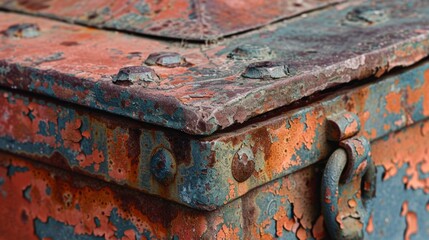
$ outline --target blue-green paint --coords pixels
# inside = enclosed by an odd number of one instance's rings
[[[32,186],[31,185],[27,186],[23,191],[23,194],[24,198],[30,202],[32,201],[31,194]]]
[[[13,165],[9,165],[7,168],[7,176],[9,177],[13,176],[17,173],[21,173],[29,171],[30,170],[26,167],[22,167]]]
[[[34,221],[34,227],[36,236],[40,239],[48,238],[58,240],[72,240],[70,239],[79,240],[103,240],[105,237],[100,236],[81,234],[76,234],[73,226],[67,225],[52,218],[48,216],[47,222],[43,222],[37,218]]]

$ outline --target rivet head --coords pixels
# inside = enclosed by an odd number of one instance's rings
[[[171,152],[164,148],[159,148],[152,156],[150,162],[150,171],[157,181],[164,184],[167,184],[173,181],[176,174],[177,168],[175,159]]]
[[[160,52],[156,53],[151,53],[145,61],[145,65],[146,64],[150,66],[156,65],[164,67],[171,68],[190,65],[186,60],[184,57],[177,53],[173,52]]]
[[[386,13],[383,9],[380,9],[368,6],[363,6],[355,8],[346,15],[346,19],[348,23],[357,24],[364,24],[369,25],[385,21],[388,17]]]
[[[38,25],[37,24],[27,23],[22,23],[20,24],[16,24],[9,27],[4,33],[7,37],[26,38],[32,38],[36,37],[40,35],[40,29]]]
[[[243,147],[234,155],[231,168],[232,168],[232,174],[235,180],[239,182],[243,182],[249,178],[254,173],[255,169],[255,164],[253,150],[248,147]]]
[[[286,62],[279,61],[275,62],[271,61],[267,61],[263,62],[258,62],[250,64],[242,75],[243,77],[255,79],[276,79],[288,76],[290,75],[290,71],[289,67],[284,63]]]
[[[119,73],[115,76],[113,78],[113,83],[120,84],[131,84],[135,82],[155,82],[159,79],[154,70],[148,67],[142,66],[132,66],[130,67],[125,67],[120,69]]]
[[[269,46],[264,45],[248,44],[244,44],[240,46],[239,46],[232,51],[228,56],[228,58],[239,60],[264,59],[272,58],[274,57],[274,53],[272,51]]]

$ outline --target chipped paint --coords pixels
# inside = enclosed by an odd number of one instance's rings
[[[33,21],[39,33],[32,39],[0,35],[0,149],[16,155],[0,152],[0,205],[0,214],[8,220],[0,224],[0,234],[12,234],[25,239],[43,238],[192,239],[274,239],[320,239],[328,237],[326,226],[337,224],[343,229],[365,229],[364,237],[370,239],[391,238],[400,231],[404,238],[428,239],[429,174],[428,151],[429,124],[425,121],[429,116],[429,62],[415,63],[429,55],[428,26],[429,3],[421,0],[403,1],[371,1],[372,8],[365,7],[369,2],[346,3],[310,13],[305,17],[286,20],[261,29],[212,44],[184,43],[100,30],[9,12],[0,12],[0,31],[17,24]],[[364,174],[370,160],[348,164],[353,173],[346,172],[342,180],[351,186],[338,191],[327,189],[323,194],[325,202],[341,209],[331,220],[321,215],[319,188],[326,159],[339,144],[327,140],[348,138],[358,133],[358,138],[370,141],[351,140],[347,149],[351,159],[370,154],[365,146],[371,142],[372,156],[377,167],[377,197],[369,201],[367,194],[375,189],[364,176],[363,184],[349,179]],[[134,1],[113,15],[107,7],[101,12],[84,13],[81,23],[119,29],[128,30],[127,22],[140,22],[135,13],[122,15],[130,6],[144,16],[144,24],[156,21],[152,6],[166,4]],[[203,28],[214,30],[217,25],[216,37],[245,29],[225,28],[226,18]],[[34,5],[42,16],[55,9],[65,10],[56,0]],[[278,8],[292,15],[314,8],[317,1],[305,1],[304,7]],[[333,136],[329,129],[330,116],[348,112]],[[285,12],[263,12],[269,17],[263,24],[284,16]],[[197,11],[185,16],[200,19],[205,15]],[[154,58],[150,68],[142,65],[148,57]],[[200,35],[202,40],[215,33],[209,31]],[[223,2],[198,3],[191,8]],[[136,25],[133,31],[140,32],[147,26]],[[73,12],[61,16],[68,19],[76,17]],[[369,214],[358,214],[363,204]],[[250,3],[240,5],[263,11]],[[14,1],[9,1],[6,7],[15,9]],[[394,67],[412,66],[405,69],[391,71]],[[155,10],[160,16],[168,9]],[[114,17],[105,23],[102,16]],[[248,27],[260,26],[250,21]],[[189,9],[184,0],[181,7]],[[183,27],[174,26],[181,33]]]
[[[328,157],[335,144],[327,142],[328,117],[333,112],[342,113],[344,109],[357,115],[361,124],[360,134],[372,141],[429,117],[428,107],[429,91],[425,91],[429,81],[429,65],[425,62],[404,72],[388,75],[377,82],[329,93],[303,107],[297,107],[277,112],[275,116],[256,119],[240,128],[205,137],[196,137],[147,125],[112,115],[101,114],[71,105],[22,93],[0,90],[0,109],[4,114],[0,120],[0,149],[27,156],[33,159],[115,183],[127,186],[199,209],[214,209],[242,196],[254,188],[304,168]],[[150,160],[153,153],[161,146],[170,151],[176,160],[176,177],[168,185],[157,183],[150,170]],[[387,109],[388,95],[392,89],[404,89],[397,92],[400,96],[399,111],[392,112]],[[242,147],[246,149],[246,156],[252,160],[238,174],[232,171],[234,159],[239,159],[237,153],[243,155]],[[408,186],[412,188],[421,188],[422,184],[415,176],[411,176]],[[237,182],[234,176],[245,171],[241,182]],[[427,164],[413,166],[427,172]],[[15,122],[21,122],[20,126],[16,127]],[[429,132],[425,127],[421,132]]]
[[[0,225],[0,232],[10,234],[27,239],[34,239],[38,236],[55,237],[57,233],[63,233],[67,236],[115,237],[138,237],[163,239],[217,238],[237,239],[274,238],[298,239],[319,238],[326,234],[323,225],[323,220],[320,216],[319,187],[313,187],[319,184],[324,166],[322,162],[266,184],[251,191],[239,199],[211,212],[190,209],[177,204],[137,192],[137,191],[109,184],[14,156],[0,152],[0,177],[4,180],[0,189],[8,194],[0,199],[2,204],[9,207],[0,208],[1,216],[8,216],[9,221]],[[426,239],[429,234],[423,230],[428,228],[427,194],[422,191],[404,188],[402,177],[407,175],[406,166],[399,167],[396,175],[384,181],[382,177],[385,171],[382,164],[383,160],[376,153],[373,157],[378,166],[377,187],[377,197],[367,204],[373,220],[364,229],[373,229],[372,233],[366,233],[366,239],[378,239],[386,237],[398,237],[398,233],[408,234],[413,238]],[[372,152],[378,153],[391,147],[391,143],[420,132],[426,123],[412,126],[406,130],[395,133],[384,139],[377,140],[372,143]],[[407,145],[384,157],[406,153],[411,145]],[[22,191],[31,185],[31,202],[26,199]],[[10,165],[27,171],[17,171],[9,177],[7,173]],[[401,218],[402,202],[407,202],[407,206]],[[419,228],[412,225],[415,220]]]

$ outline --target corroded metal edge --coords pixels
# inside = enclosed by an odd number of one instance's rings
[[[0,54],[0,85],[20,89],[54,97],[63,100],[133,118],[145,122],[176,129],[195,135],[206,135],[259,115],[292,103],[304,97],[339,84],[375,76],[379,77],[395,67],[412,65],[429,54],[429,30],[427,24],[429,17],[429,2],[420,0],[408,1],[379,1],[348,3],[314,13],[302,18],[285,21],[264,29],[206,47],[192,45],[188,49],[169,43],[92,29],[31,17],[2,13],[0,25],[3,30],[15,23],[34,22],[40,25],[41,34],[37,38],[23,39],[3,37]],[[155,82],[125,86],[112,83],[112,77],[123,67],[141,65],[153,50],[178,52],[187,57],[192,65],[178,68],[152,67],[160,79]],[[267,59],[240,59],[228,56],[244,43],[269,46],[274,54]],[[243,72],[251,70],[254,63],[264,60],[282,64],[284,70],[286,65],[288,74],[275,72],[274,78],[265,78],[270,71],[259,71],[261,79],[250,78]],[[362,21],[355,16],[363,6],[384,10],[384,14],[379,17],[379,10],[371,10]],[[375,17],[371,17],[371,11],[377,13]]]
[[[33,159],[105,180],[127,186],[199,209],[212,210],[224,205],[242,196],[254,188],[299,170],[327,157],[335,146],[327,140],[328,117],[333,113],[347,111],[354,113],[359,117],[361,124],[361,134],[372,141],[381,137],[429,117],[429,63],[425,62],[408,70],[356,88],[341,90],[307,106],[281,113],[270,119],[249,125],[237,130],[202,138],[196,138],[179,132],[147,126],[121,118],[93,112],[83,108],[78,108],[47,99],[45,100],[19,93],[1,90],[0,109],[4,113],[0,121],[0,149],[29,157]],[[161,148],[164,153],[162,159],[169,163],[174,162],[174,168],[166,168],[165,175],[154,176],[154,171],[163,170],[158,168],[153,169],[152,160]],[[232,164],[239,159],[238,164]],[[163,182],[165,176],[168,182]]]

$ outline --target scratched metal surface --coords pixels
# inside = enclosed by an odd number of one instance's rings
[[[324,162],[319,163],[258,188],[238,200],[211,212],[194,210],[147,195],[78,175],[4,153],[0,153],[0,213],[3,220],[0,229],[0,236],[13,236],[18,239],[144,239],[327,239],[327,235],[320,212],[320,186]],[[429,123],[425,121],[371,143],[373,158],[377,167],[377,189],[376,198],[367,205],[368,219],[362,219],[365,224],[365,239],[428,239],[429,235],[429,157],[427,144],[415,144],[429,141]]]
[[[307,11],[313,10],[342,0],[298,0],[294,1],[284,0],[273,0],[269,1],[259,0],[212,0],[208,1],[198,0],[171,0],[167,1],[147,0],[93,0],[89,1],[83,0],[72,1],[54,0],[45,1],[35,0],[0,0],[0,8],[5,9],[24,12],[91,26],[128,31],[156,36],[184,39],[197,40],[217,39],[224,36],[256,28],[280,19],[291,17]]]
[[[0,37],[0,85],[32,92],[125,116],[145,122],[179,130],[191,134],[206,135],[259,115],[292,103],[304,97],[339,84],[381,75],[395,67],[411,65],[428,55],[429,49],[429,13],[429,2],[421,0],[401,1],[380,1],[356,1],[345,3],[300,17],[271,25],[263,29],[209,45],[191,44],[184,46],[177,42],[160,41],[136,36],[93,29],[12,13],[0,12],[0,29],[5,30],[16,23],[36,23],[40,28],[39,36],[32,38]],[[152,82],[127,86],[115,84],[111,81],[123,66],[141,66],[146,58],[154,52],[177,52],[183,55],[190,64],[173,68],[150,66],[160,78]],[[242,74],[253,76],[246,68],[249,64],[264,60],[279,61],[288,66],[288,75],[276,79],[266,78],[258,79],[244,78]],[[227,56],[238,46],[246,43],[269,46],[272,51],[258,59],[244,60]],[[363,5],[376,9],[369,13],[361,10]]]
[[[429,117],[429,62],[425,62],[396,73],[387,75],[376,82],[370,81],[364,85],[338,89],[319,99],[314,99],[303,106],[277,112],[272,117],[251,122],[238,129],[201,138],[166,129],[158,128],[104,113],[59,102],[54,99],[45,99],[25,93],[4,89],[0,89],[0,110],[3,114],[0,120],[0,149],[66,169],[122,185],[126,185],[138,190],[165,198],[194,208],[212,210],[224,205],[244,195],[252,189],[302,169],[328,157],[334,146],[327,139],[327,118],[332,114],[340,113],[346,110],[357,114],[362,124],[362,129],[360,134],[373,141]],[[174,177],[166,183],[161,182],[154,176],[151,165],[151,160],[160,148],[171,153],[175,163]]]

